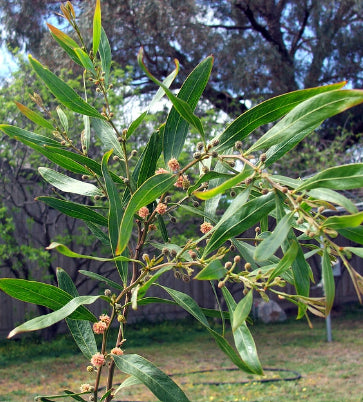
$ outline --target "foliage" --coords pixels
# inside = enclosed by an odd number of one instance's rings
[[[96,373],[94,385],[83,384],[79,393],[65,390],[63,394],[38,398],[44,401],[65,397],[81,400],[86,396],[108,402],[119,396],[127,386],[143,383],[162,401],[188,401],[186,395],[171,379],[151,362],[136,354],[124,354],[125,330],[128,317],[134,309],[153,303],[170,303],[180,306],[193,316],[212,336],[220,348],[236,366],[247,373],[263,374],[253,337],[246,323],[255,294],[267,300],[269,291],[298,305],[298,319],[312,313],[323,317],[330,312],[334,297],[332,265],[339,257],[351,277],[360,299],[363,292],[363,279],[349,263],[350,254],[363,255],[360,247],[343,248],[334,241],[339,233],[345,237],[361,239],[363,213],[338,191],[359,188],[363,186],[363,165],[359,163],[332,167],[303,180],[267,173],[270,168],[296,146],[326,119],[363,102],[363,90],[343,89],[341,83],[287,93],[261,103],[238,117],[213,139],[207,139],[205,126],[194,111],[211,74],[214,59],[211,55],[201,61],[184,81],[177,96],[169,88],[179,71],[179,62],[162,83],[147,68],[142,47],[138,56],[139,66],[148,79],[159,87],[151,103],[158,103],[165,94],[172,106],[165,122],[153,128],[137,161],[132,163],[135,153],[128,148],[131,139],[137,136],[151,106],[123,130],[118,108],[112,108],[109,99],[114,87],[110,81],[111,65],[111,47],[101,24],[101,7],[97,0],[93,18],[92,38],[84,38],[80,32],[73,7],[69,1],[61,6],[62,15],[74,29],[76,40],[49,25],[52,36],[73,61],[84,69],[82,84],[75,89],[33,57],[29,57],[31,66],[62,108],[53,104],[48,108],[38,93],[33,96],[36,108],[17,107],[28,119],[41,126],[39,134],[7,123],[0,124],[0,130],[10,138],[21,142],[52,162],[57,167],[42,166],[38,168],[39,175],[55,189],[53,195],[40,196],[37,200],[67,216],[80,219],[89,229],[89,234],[108,247],[103,256],[96,256],[54,241],[47,248],[65,256],[96,264],[113,263],[115,277],[111,278],[90,270],[80,270],[81,274],[108,285],[103,295],[81,297],[70,275],[63,268],[56,271],[58,286],[21,279],[0,278],[0,290],[21,300],[50,308],[53,312],[32,319],[12,330],[8,337],[45,328],[65,319],[78,347],[91,363],[88,370]],[[187,294],[160,284],[159,277],[172,270],[177,278],[207,280],[221,289],[228,311],[204,310]],[[170,244],[165,215],[181,208],[200,218],[200,236],[194,235],[182,244]],[[316,254],[322,255],[322,274],[326,298],[310,298],[309,293],[312,273],[307,259]],[[224,323],[221,331],[212,326],[207,317],[220,317],[223,322],[230,319],[235,349],[226,338]],[[180,155],[189,146],[187,140],[191,126],[199,137],[195,152],[181,164]],[[249,146],[244,140],[261,126],[267,124],[272,127]],[[97,319],[85,306],[101,302],[108,312]],[[119,324],[118,338],[111,350],[107,341],[112,323]],[[116,390],[112,385],[116,369],[130,375]],[[156,286],[162,289],[168,298],[147,297],[149,289]],[[241,298],[235,299],[227,288],[230,283],[239,284]],[[159,230],[162,243],[152,241],[151,233]],[[105,389],[101,384],[101,372],[108,370]],[[343,217],[335,213],[337,205],[348,211]],[[101,153],[91,153],[91,144],[99,145]],[[243,235],[250,228],[255,228],[256,237]],[[227,208],[220,214],[217,209],[222,199]],[[98,347],[94,333],[102,336],[102,345]],[[189,173],[200,170],[194,181]],[[323,216],[326,209],[334,211],[329,217]],[[77,139],[78,124],[84,127]],[[289,284],[296,292],[285,290]],[[80,122],[74,125],[70,123],[73,118]]]

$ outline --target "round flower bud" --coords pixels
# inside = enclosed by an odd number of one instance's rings
[[[167,205],[163,203],[160,203],[156,206],[155,211],[161,215],[165,214],[167,209]]]
[[[236,255],[234,258],[234,262],[236,263],[240,262],[241,258],[239,255]]]
[[[87,372],[93,372],[94,370],[94,366],[87,366]]]
[[[247,271],[251,269],[251,265],[248,261],[247,264],[246,262],[244,266],[245,270],[247,270]]]
[[[104,365],[105,363],[105,359],[104,355],[100,353],[97,353],[93,355],[91,359],[91,364],[96,367],[100,367]]]
[[[209,222],[205,222],[200,225],[200,231],[204,234],[208,233],[209,231],[213,229],[213,225]]]
[[[260,160],[262,163],[266,161],[267,157],[266,153],[262,153],[260,156]]]
[[[116,347],[111,350],[111,354],[118,355],[123,355],[124,353],[122,349],[118,347]]]
[[[105,296],[110,297],[112,294],[111,290],[109,289],[105,289],[104,294]]]
[[[224,266],[226,269],[230,269],[232,266],[232,262],[228,261],[227,261]]]
[[[219,139],[214,139],[211,144],[213,145],[211,146],[215,146],[219,145],[219,141],[220,143]]]
[[[174,158],[173,158],[168,161],[168,167],[169,167],[171,171],[175,172],[179,170],[180,169],[180,165],[178,161]]]
[[[204,145],[203,144],[202,142],[198,142],[197,144],[197,148],[200,152],[202,150]]]
[[[93,324],[93,332],[96,334],[102,334],[106,331],[107,327],[107,324],[105,322],[101,321],[100,321]]]
[[[237,150],[241,150],[243,145],[241,141],[236,141],[235,146],[235,147]]]

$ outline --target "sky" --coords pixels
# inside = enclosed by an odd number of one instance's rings
[[[16,65],[15,61],[12,55],[9,53],[4,45],[3,44],[0,48],[0,77],[1,79],[8,78],[11,74],[11,72],[15,70],[17,66]]]

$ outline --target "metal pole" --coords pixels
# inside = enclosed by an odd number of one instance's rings
[[[331,321],[331,317],[330,312],[326,317],[326,326],[327,338],[327,342],[332,342],[332,334]]]

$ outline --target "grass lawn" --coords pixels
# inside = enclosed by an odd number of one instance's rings
[[[301,380],[262,383],[258,382],[258,378],[236,371],[225,370],[233,366],[203,329],[189,320],[165,323],[158,325],[136,326],[127,333],[126,352],[139,354],[149,359],[165,371],[171,374],[182,373],[173,377],[179,383],[192,402],[230,402],[234,401],[267,402],[286,402],[299,401],[322,402],[363,402],[363,308],[354,306],[353,311],[342,311],[338,314],[334,314],[332,319],[333,333],[333,343],[326,343],[325,320],[313,320],[314,329],[309,329],[305,321],[296,321],[292,319],[285,323],[268,325],[258,324],[252,327],[263,367],[288,369],[298,371],[302,376]],[[31,339],[19,341],[0,341],[0,402],[31,402],[36,394],[56,393],[65,389],[78,390],[81,383],[92,382],[93,375],[86,372],[87,361],[77,352],[69,338],[63,336],[50,343],[44,343]],[[157,400],[142,386],[134,386],[125,390],[118,400],[152,402]],[[276,378],[278,373],[266,370],[265,378]],[[197,374],[184,374],[197,370],[212,370]],[[116,379],[119,383],[125,377],[119,375]],[[289,377],[293,373],[284,373]],[[217,381],[220,385],[211,385]]]

